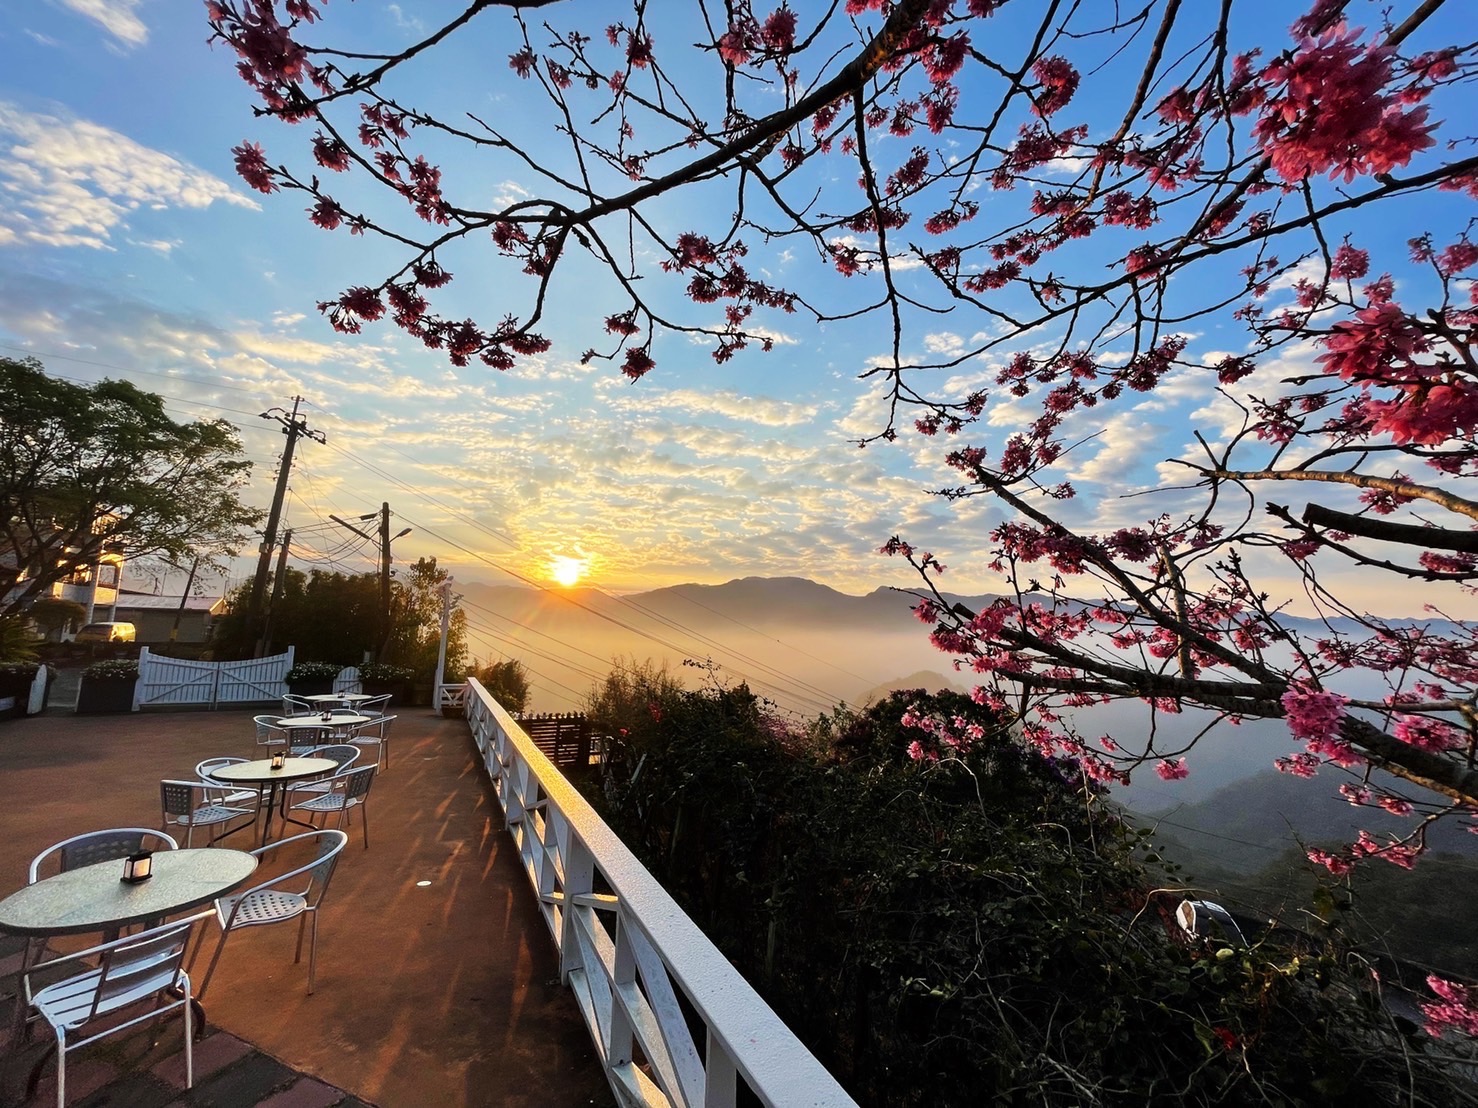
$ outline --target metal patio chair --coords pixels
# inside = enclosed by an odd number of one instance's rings
[[[277,725],[281,716],[271,715],[257,715],[253,717],[256,732],[256,745],[260,748],[263,755],[269,755],[274,747],[287,747],[290,743],[290,736],[287,731]]]
[[[183,919],[40,963],[24,971],[31,1007],[52,1026],[57,1038],[57,1105],[64,1108],[66,1095],[66,1057],[71,1051],[180,1007],[183,1012],[186,1088],[193,1087],[193,1028],[191,982],[182,965],[195,926],[211,914],[207,911]],[[72,966],[80,972],[31,990],[32,975]],[[115,1015],[129,1007],[147,1004],[142,1013],[118,1022]],[[94,1033],[86,1034],[89,1025],[106,1018],[106,1025]],[[86,1036],[69,1043],[69,1035],[80,1032]]]
[[[162,816],[162,826],[166,829],[173,827],[185,827],[185,847],[192,847],[194,829],[198,827],[212,828],[210,840],[212,844],[224,834],[239,829],[226,826],[232,821],[243,816],[254,823],[258,810],[254,799],[250,807],[220,803],[211,795],[221,791],[221,786],[196,781],[162,780],[160,784]]]
[[[255,789],[236,789],[213,779],[212,771],[223,766],[244,763],[249,759],[238,757],[227,756],[206,759],[196,764],[195,771],[201,782],[211,787],[211,798],[214,802],[230,806],[250,805],[256,807],[260,798],[260,792]]]
[[[221,936],[196,996],[203,999],[229,935],[238,929],[299,920],[298,937],[293,963],[301,962],[304,934],[310,921],[308,993],[312,995],[315,985],[318,911],[326,894],[339,854],[348,841],[347,833],[336,829],[312,831],[275,842],[250,852],[259,858],[286,847],[309,843],[316,845],[314,860],[245,891],[219,898],[214,903],[214,912],[221,931]],[[198,958],[199,946],[190,964]]]
[[[367,801],[378,767],[373,765],[354,768],[334,777],[330,782],[327,790],[312,798],[293,805],[290,810],[309,813],[310,820],[318,815],[337,815],[338,819],[336,826],[342,830],[351,810],[357,806],[361,811],[362,829],[365,849],[368,849]]]
[[[33,884],[43,877],[42,869],[50,870],[52,860],[57,863],[56,873],[65,872],[104,861],[120,860],[145,849],[158,850],[174,850],[179,846],[172,836],[155,829],[130,827],[106,829],[80,834],[54,844],[36,855],[30,864],[27,883]]]
[[[391,726],[398,717],[393,715],[382,715],[356,728],[349,741],[361,747],[375,746],[377,761],[382,771],[388,768],[388,755]]]
[[[319,706],[301,697],[289,693],[282,695],[283,715],[287,717],[314,714],[322,710]]]

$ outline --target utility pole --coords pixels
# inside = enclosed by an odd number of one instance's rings
[[[257,655],[259,657],[261,636],[257,633],[261,626],[262,610],[272,553],[277,543],[277,530],[286,493],[296,443],[300,436],[306,436],[320,443],[327,442],[324,434],[307,426],[306,419],[299,417],[298,412],[302,397],[294,395],[292,413],[286,413],[280,408],[275,407],[261,414],[261,418],[278,420],[287,439],[280,462],[277,483],[259,551],[259,560],[247,610],[247,629],[258,646]]]
[[[368,513],[357,517],[361,523],[379,517],[378,535],[373,536],[339,516],[330,514],[329,518],[370,542],[377,543],[379,548],[380,610],[378,614],[375,656],[376,661],[381,660],[389,641],[393,627],[391,617],[391,567],[392,563],[391,542],[412,532],[412,528],[406,527],[392,537],[389,532],[390,510],[388,502],[382,502],[380,513]]]
[[[268,606],[262,640],[259,645],[258,654],[264,656],[272,649],[273,624],[279,611],[285,587],[286,566],[293,530],[289,528],[284,532],[275,574],[274,574],[272,594]]]

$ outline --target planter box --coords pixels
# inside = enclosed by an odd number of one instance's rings
[[[75,714],[97,714],[128,713],[133,710],[134,689],[136,684],[136,678],[93,678],[83,677],[80,684]]]
[[[289,693],[296,696],[303,697],[315,695],[329,694],[334,692],[334,679],[330,678],[291,682],[287,685]]]
[[[34,671],[31,675],[19,676],[6,673],[0,680],[0,720],[25,717],[34,680]]]

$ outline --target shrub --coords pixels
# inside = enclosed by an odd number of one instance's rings
[[[288,684],[301,682],[331,680],[336,679],[344,667],[332,662],[310,661],[295,664],[286,674],[284,679]]]
[[[359,667],[359,677],[361,681],[384,683],[408,682],[414,679],[414,672],[411,668],[382,663],[368,663]]]
[[[904,693],[831,727],[836,749],[810,757],[745,689],[666,690],[642,704],[628,673],[610,682],[625,710],[600,798],[617,830],[770,1004],[863,1105],[1243,1104],[1474,1104],[1475,1088],[1439,1064],[1434,1041],[1383,1009],[1363,968],[1346,964],[1332,931],[1304,941],[1300,950],[1265,939],[1249,949],[1183,945],[1169,915],[1180,895],[1161,900],[1137,855],[1141,840],[1077,773],[1019,741],[1004,722],[963,696]],[[966,756],[916,762],[903,754],[924,731],[903,721],[939,718],[980,735]]]
[[[530,688],[527,672],[522,663],[514,659],[507,659],[485,665],[476,675],[478,680],[495,700],[511,713],[521,713],[527,709],[530,697]]]
[[[139,675],[139,665],[137,660],[127,659],[110,659],[93,663],[83,671],[82,676],[89,679],[135,680]]]

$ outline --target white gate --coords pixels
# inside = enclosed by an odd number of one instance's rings
[[[277,700],[286,692],[285,675],[293,665],[294,647],[289,647],[286,653],[268,658],[228,662],[209,662],[156,656],[145,647],[140,650],[138,679],[135,686],[134,711],[144,706],[167,705],[219,705]]]
[[[217,705],[263,701],[280,700],[287,690],[284,678],[293,663],[294,648],[289,647],[287,653],[273,657],[220,663],[215,701]]]

